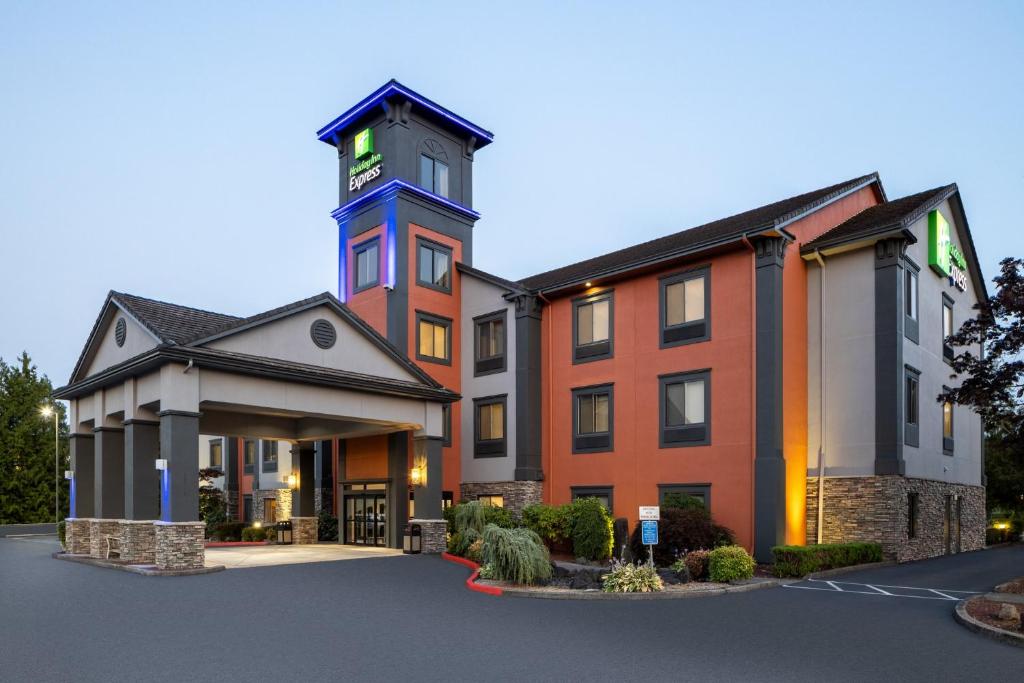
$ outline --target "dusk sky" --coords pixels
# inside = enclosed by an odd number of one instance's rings
[[[475,227],[474,266],[516,279],[877,170],[891,199],[955,181],[960,186],[985,278],[991,281],[1003,256],[1024,256],[1020,209],[1024,186],[1024,3],[715,3],[505,3],[342,2],[58,3],[33,1],[0,5],[0,254],[0,357],[9,362],[25,349],[56,385],[65,384],[107,293],[110,289],[236,315],[248,315],[337,287],[337,227],[329,214],[337,203],[337,154],[315,138],[315,131],[392,77],[494,133],[495,142],[475,156],[474,207],[484,215]]]

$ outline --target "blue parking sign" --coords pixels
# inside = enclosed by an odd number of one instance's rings
[[[658,545],[658,522],[655,520],[643,520],[641,523],[642,543],[645,545]]]

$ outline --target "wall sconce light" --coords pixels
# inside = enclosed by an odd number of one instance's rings
[[[409,473],[409,481],[414,486],[425,486],[427,482],[427,474],[426,461],[424,457],[419,456],[414,459],[414,463]]]
[[[291,489],[298,489],[298,480],[297,476],[293,473],[288,475],[287,480],[288,487]]]
[[[74,474],[73,470],[65,470],[64,474],[64,478],[67,480],[71,480],[74,478]]]
[[[167,470],[167,459],[156,459],[155,464],[155,468],[162,471]]]

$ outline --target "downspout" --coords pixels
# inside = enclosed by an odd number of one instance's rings
[[[818,456],[817,507],[816,542],[820,546],[823,542],[824,504],[825,454],[824,444],[826,423],[826,392],[825,351],[826,347],[824,318],[825,312],[825,276],[824,259],[819,250],[815,250],[814,255],[819,265],[820,276],[819,281],[819,433]]]
[[[549,457],[549,466],[551,473],[544,472],[544,484],[549,489],[546,498],[550,502],[554,486],[554,466],[555,460],[552,449],[552,419],[551,412],[553,408],[550,396],[544,397],[543,384],[542,380],[542,403],[546,397],[547,409],[544,414],[543,424],[547,425],[547,453]],[[547,349],[542,348],[543,361],[547,366],[548,388],[549,392],[553,381],[552,372],[552,343],[553,313],[549,313],[547,339]],[[538,291],[537,297],[546,304],[547,310],[552,311],[552,303],[542,292]],[[543,451],[541,457],[541,466],[543,471],[544,462]],[[542,308],[541,319],[543,326],[543,310]],[[541,495],[544,500],[545,496]]]

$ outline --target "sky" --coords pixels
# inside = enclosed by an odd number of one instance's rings
[[[990,281],[1001,257],[1024,256],[1024,232],[1018,222],[1024,181],[1024,2],[831,3],[377,2],[208,2],[142,3],[11,1],[0,4],[0,356],[10,363],[25,349],[57,386],[66,383],[109,289],[236,315],[248,315],[335,288],[337,263],[337,158],[331,148],[317,141],[314,132],[392,77],[496,134],[494,143],[475,155],[474,208],[483,214],[474,233],[474,266],[507,278],[523,277],[878,170],[890,199],[956,181],[961,190],[984,275]]]

